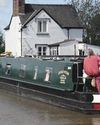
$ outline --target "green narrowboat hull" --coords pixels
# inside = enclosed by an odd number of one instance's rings
[[[33,83],[33,82],[40,85],[40,86],[44,86],[51,87],[56,89],[67,90],[72,91],[74,87],[74,85],[72,79],[72,70],[73,64],[69,63],[68,62],[67,66],[65,61],[55,61],[49,60],[47,61],[39,59],[34,58],[30,58],[24,57],[26,58],[1,58],[0,61],[1,68],[0,69],[0,75],[3,76],[14,79],[18,79],[22,81],[25,81]],[[10,66],[9,73],[6,74],[7,66]],[[49,76],[45,73],[49,72]]]
[[[78,75],[82,75],[82,67],[81,62],[70,61],[70,59],[69,58],[65,60],[45,60],[34,58],[23,57],[20,58],[2,57],[0,59],[0,88],[8,91],[12,93],[17,93],[17,95],[26,97],[44,102],[58,106],[66,108],[71,110],[78,111],[89,114],[100,114],[100,101],[96,102],[95,100],[99,95],[100,97],[99,93],[95,92],[83,92],[83,88],[82,79],[78,79]]]

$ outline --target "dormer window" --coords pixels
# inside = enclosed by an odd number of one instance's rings
[[[47,21],[45,20],[39,20],[38,23],[37,27],[38,25],[38,33],[47,33]]]
[[[50,18],[35,18],[35,22],[37,23],[37,35],[49,35],[48,30],[48,25],[51,21]]]

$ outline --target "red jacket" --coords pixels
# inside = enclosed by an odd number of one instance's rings
[[[91,56],[85,57],[84,61],[84,65],[83,65],[85,73],[90,76],[97,76],[99,73],[100,57],[96,56],[97,55],[93,55]]]

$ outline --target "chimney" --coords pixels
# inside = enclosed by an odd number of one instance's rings
[[[13,0],[13,16],[17,16],[22,15],[25,13],[25,0]]]

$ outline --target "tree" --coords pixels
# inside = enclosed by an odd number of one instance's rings
[[[93,25],[92,27],[93,23],[93,21],[96,15],[98,15],[100,12],[100,1],[98,0],[70,0],[70,3],[68,0],[68,3],[73,5],[78,13],[79,16],[85,30],[84,29],[83,36],[83,41],[87,43],[91,43],[90,44],[94,43],[92,40],[96,41],[94,40],[96,39],[93,39],[92,29]],[[100,20],[99,21],[100,23]]]
[[[90,32],[91,40],[92,44],[99,45],[100,47],[100,14],[98,14],[92,18],[90,23],[91,27],[90,28]]]
[[[5,50],[5,46],[4,41],[3,34],[0,30],[0,53],[3,53]]]

